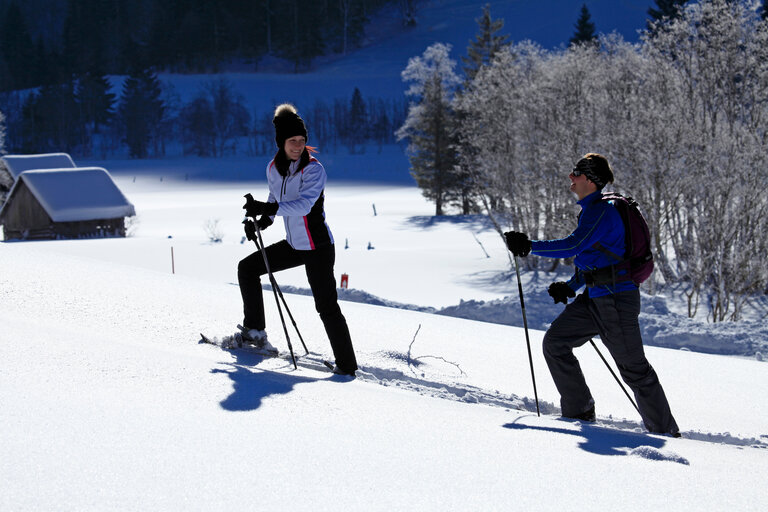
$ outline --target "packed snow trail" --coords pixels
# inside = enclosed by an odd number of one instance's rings
[[[364,365],[357,370],[355,380],[403,390],[427,397],[536,413],[536,402],[531,398],[505,394],[497,391],[461,383],[427,379],[424,359],[435,359],[451,365],[456,365],[439,356],[422,356],[414,358],[407,354],[391,351],[378,351],[373,359],[388,361],[401,368]],[[283,353],[276,355],[264,353],[257,348],[245,345],[239,348],[230,348],[216,337],[212,338],[203,335],[197,343],[212,345],[244,361],[237,363],[250,367],[255,366],[267,371],[289,372],[294,371],[293,362],[289,354]],[[581,426],[582,430],[605,429],[643,436],[658,436],[647,432],[640,421],[599,416],[596,423],[586,423],[559,417],[559,407],[547,401],[539,401],[539,408],[542,415],[554,417],[573,425]],[[711,433],[694,430],[682,431],[682,438],[719,444],[768,449],[768,435],[760,439],[750,437],[740,437],[725,433]],[[296,355],[296,364],[302,369],[327,374],[334,367],[323,354],[311,352],[303,355]],[[687,463],[654,451],[642,451],[633,455],[660,460],[674,459],[678,462]],[[507,424],[507,428],[520,428],[518,423]],[[332,375],[334,379],[340,376]]]

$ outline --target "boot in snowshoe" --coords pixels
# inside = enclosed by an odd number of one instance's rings
[[[337,375],[348,376],[355,377],[355,370],[348,370],[340,368],[338,365],[334,365],[332,372]]]
[[[579,414],[571,416],[566,417],[570,419],[574,419],[586,422],[595,422],[596,418],[595,407],[593,406],[589,409]]]
[[[278,350],[274,346],[270,344],[267,338],[267,334],[265,330],[243,328],[239,334],[243,344],[252,345],[259,349],[269,353],[277,354]]]

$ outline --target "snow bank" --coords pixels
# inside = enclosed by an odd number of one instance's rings
[[[768,350],[768,327],[764,322],[754,321],[703,323],[670,311],[665,297],[642,294],[642,311],[639,318],[643,338],[646,345],[724,355],[753,356],[760,360]],[[441,308],[426,307],[386,300],[361,290],[351,289],[339,289],[339,299],[346,301],[395,308],[518,327],[524,327],[519,296],[508,296],[501,299],[486,301],[475,300],[461,301],[458,305]],[[544,285],[530,284],[524,295],[526,303],[526,321],[531,330],[547,330],[551,322],[562,310],[562,304],[554,304]],[[311,295],[311,290],[290,286],[281,286],[283,292],[302,295]]]

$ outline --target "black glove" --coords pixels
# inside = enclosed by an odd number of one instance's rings
[[[513,231],[509,232],[505,233],[505,238],[508,249],[516,256],[525,257],[531,252],[531,242],[526,234]]]
[[[266,229],[273,224],[273,220],[269,216],[265,215],[262,215],[256,222],[256,224],[261,231],[262,229],[262,231]]]
[[[249,241],[253,241],[257,240],[256,229],[254,222],[250,218],[243,221],[246,237]]]
[[[274,202],[265,203],[260,201],[254,200],[251,194],[245,194],[246,202],[243,207],[246,211],[247,216],[255,219],[257,216],[264,215],[271,216],[275,215],[279,207],[278,203]]]
[[[563,304],[567,304],[569,298],[575,297],[575,291],[565,282],[555,282],[550,285],[548,289],[549,295],[554,299],[554,303],[562,302]]]

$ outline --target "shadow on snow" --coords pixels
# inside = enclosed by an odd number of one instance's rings
[[[212,369],[211,374],[225,374],[231,379],[233,388],[232,392],[228,397],[221,401],[222,408],[229,411],[249,411],[257,409],[261,406],[265,398],[276,395],[285,395],[293,391],[298,384],[313,382],[320,380],[343,380],[342,376],[334,376],[323,378],[303,376],[297,373],[290,372],[263,370],[258,368],[258,364],[269,358],[243,352],[231,352],[238,359],[232,363],[226,363],[231,369]],[[292,371],[292,364],[286,361],[286,365],[290,365]]]
[[[518,421],[526,416],[522,416],[514,421],[503,425],[504,428],[515,430],[532,430],[573,436],[582,438],[578,446],[585,451],[599,455],[611,456],[636,454],[638,449],[644,449],[647,454],[649,447],[654,454],[666,445],[666,440],[646,433],[630,432],[603,427],[588,423],[575,422],[571,420],[563,419],[569,426],[561,428],[536,425],[526,425]],[[685,464],[688,462],[669,457],[665,459]]]

